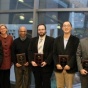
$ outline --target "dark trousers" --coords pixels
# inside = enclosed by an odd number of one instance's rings
[[[33,71],[34,76],[35,80],[35,88],[51,88],[51,80],[52,72],[54,71],[48,71],[50,70],[46,71],[42,69],[44,68],[40,67],[37,67],[36,70]]]
[[[31,72],[29,68],[30,67],[16,67],[15,65],[15,70],[16,84],[16,88],[31,88],[29,87],[31,78],[30,75],[31,77]]]
[[[88,74],[86,75],[82,75],[80,74],[81,86],[81,88],[88,88]]]
[[[0,68],[0,88],[10,88],[10,69],[8,70],[1,70]]]

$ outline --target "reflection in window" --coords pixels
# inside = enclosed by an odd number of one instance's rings
[[[18,13],[14,14],[10,14],[9,17],[9,23],[18,24],[33,24],[33,14],[31,13]]]
[[[18,32],[18,30],[20,26],[25,26],[27,29],[27,35],[30,39],[32,36],[32,24],[6,24],[8,29],[8,34],[12,35],[14,39],[15,38],[19,37]]]
[[[88,3],[87,5],[88,1],[88,0],[40,0],[40,8],[84,8],[88,7]]]
[[[87,37],[88,35],[88,19],[87,21],[88,17],[88,12],[47,12],[45,13],[39,13],[39,23],[45,23],[47,27],[48,33],[48,35],[52,34],[53,37],[56,37],[62,34],[63,33],[61,29],[61,26],[63,22],[68,20],[69,21],[71,22],[73,27],[72,34],[73,34],[78,37],[81,38]],[[42,21],[41,19],[42,17]]]
[[[4,10],[15,9],[33,9],[34,5],[34,0],[0,0],[0,10]]]

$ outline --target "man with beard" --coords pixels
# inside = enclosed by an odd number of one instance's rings
[[[36,37],[32,38],[29,49],[29,59],[31,63],[32,67],[33,75],[34,73],[35,83],[35,88],[51,88],[51,83],[50,79],[53,71],[53,46],[54,38],[50,37],[46,35],[46,26],[44,24],[40,24],[37,26],[38,32],[38,37]],[[39,57],[43,59],[43,60],[40,64],[36,63],[38,62],[34,60],[34,57],[39,54],[41,56]],[[43,56],[43,58],[41,57]],[[35,54],[36,52],[36,55]]]

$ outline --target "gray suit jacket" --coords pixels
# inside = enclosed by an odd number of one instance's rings
[[[83,38],[85,39],[81,39],[77,49],[77,54],[76,52],[77,59],[77,63],[79,71],[82,69],[83,69],[81,61],[84,60],[88,59],[88,38]]]

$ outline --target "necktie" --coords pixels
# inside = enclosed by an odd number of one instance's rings
[[[40,39],[39,41],[38,52],[38,53],[42,53],[42,40],[44,39]]]

